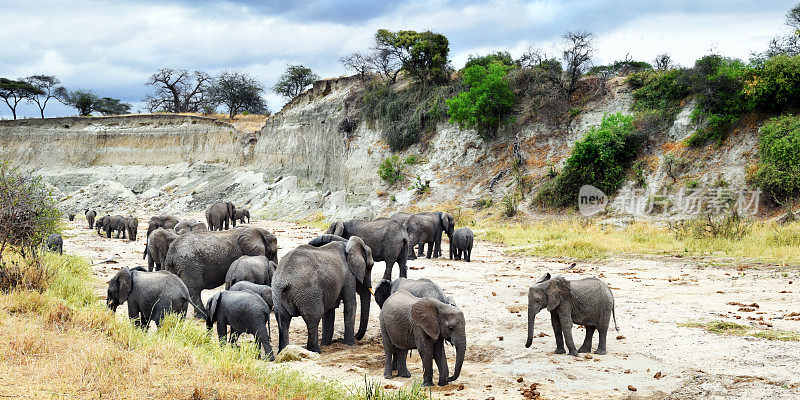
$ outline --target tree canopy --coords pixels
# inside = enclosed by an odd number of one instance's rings
[[[64,97],[63,102],[67,105],[76,108],[79,112],[79,116],[89,116],[93,112],[99,112],[103,115],[115,115],[126,114],[130,112],[131,105],[127,103],[123,103],[118,99],[107,97],[100,98],[93,91],[89,90],[80,89],[67,93]]]
[[[201,109],[207,92],[213,80],[211,76],[204,72],[200,71],[189,72],[181,69],[162,68],[148,78],[146,84],[156,88],[155,94],[146,96],[144,100],[150,112],[163,111],[176,113],[197,112]]]
[[[49,100],[54,98],[60,102],[66,94],[66,89],[60,85],[60,81],[57,77],[48,75],[34,75],[26,78],[23,80],[41,91],[41,93],[33,94],[28,98],[30,102],[32,102],[36,104],[40,111],[41,118],[44,118],[44,112]]]
[[[429,31],[419,32],[408,30],[402,30],[394,32],[384,29],[379,29],[375,36],[376,48],[399,59],[404,71],[415,80],[423,84],[444,82],[449,80],[448,56],[449,52],[449,40],[443,35]]]
[[[13,80],[5,78],[0,78],[0,96],[12,112],[13,119],[17,119],[16,111],[18,104],[24,100],[27,100],[34,96],[44,94],[44,91],[29,83],[23,80]]]
[[[289,65],[277,83],[273,87],[274,92],[290,99],[294,98],[303,92],[306,88],[320,78],[309,68],[302,65]]]
[[[222,105],[232,120],[238,114],[246,111],[250,113],[259,114],[267,114],[269,111],[266,102],[261,96],[264,91],[263,86],[254,78],[246,73],[233,71],[224,71],[215,80],[209,91],[210,102],[215,105]]]
[[[455,97],[446,101],[449,108],[450,122],[456,123],[462,128],[477,128],[480,136],[486,139],[494,137],[503,118],[512,108],[514,101],[514,96],[506,79],[507,67],[497,60],[486,68],[480,65],[474,65],[464,70],[464,83],[469,86],[469,90],[461,93]]]

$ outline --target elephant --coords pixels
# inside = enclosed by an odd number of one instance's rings
[[[271,311],[268,305],[261,296],[253,292],[247,291],[225,291],[217,293],[208,300],[206,307],[208,311],[206,325],[210,331],[216,321],[218,336],[221,342],[226,341],[229,324],[231,328],[232,343],[236,340],[241,333],[248,333],[253,335],[259,345],[259,350],[263,350],[269,360],[275,360],[270,342],[269,327],[269,318]]]
[[[147,258],[148,267],[148,271],[159,270],[163,269],[167,253],[172,243],[178,236],[173,229],[158,228],[146,238],[146,246],[143,258]]]
[[[408,350],[417,349],[423,364],[423,386],[433,386],[432,379],[433,375],[432,362],[436,362],[439,373],[438,385],[442,386],[459,378],[464,359],[466,347],[465,320],[463,313],[459,308],[431,298],[419,298],[406,291],[402,290],[393,294],[385,301],[379,317],[381,335],[385,359],[384,378],[391,379],[395,364],[399,377],[411,377],[406,365]],[[445,341],[452,344],[456,351],[456,365],[452,376],[448,377],[448,366],[445,351]]]
[[[596,329],[599,335],[599,344],[595,354],[606,354],[606,340],[610,319],[613,315],[615,327],[617,331],[614,307],[614,297],[609,287],[599,279],[592,277],[569,281],[560,276],[554,277],[547,273],[537,281],[536,285],[529,287],[528,300],[528,327],[526,348],[530,347],[532,343],[535,317],[540,310],[546,307],[551,314],[551,321],[556,342],[555,354],[562,354],[566,352],[564,348],[565,342],[570,355],[576,356],[580,353],[587,353],[591,351],[592,337]],[[580,348],[575,348],[572,336],[572,323],[586,326],[586,336],[584,342]]]
[[[69,221],[74,221],[75,217],[76,214],[74,213],[68,213],[68,217]]]
[[[138,218],[133,216],[129,216],[124,218],[124,223],[128,236],[129,241],[136,241],[137,234],[138,230]]]
[[[277,239],[266,229],[254,227],[242,227],[222,232],[204,231],[193,231],[177,237],[169,247],[164,264],[165,269],[174,273],[183,280],[188,288],[192,301],[195,305],[195,318],[206,318],[200,296],[202,290],[215,288],[223,284],[228,270],[233,262],[243,255],[257,256],[264,255],[273,262],[277,262]]]
[[[228,290],[231,291],[251,291],[261,296],[269,306],[270,310],[272,310],[274,306],[272,291],[271,287],[268,285],[263,285],[257,284],[247,281],[239,281],[231,286]]]
[[[246,281],[262,285],[271,285],[272,279],[276,264],[264,256],[251,256],[243,255],[232,263],[226,274],[225,281],[225,286],[226,290],[230,289],[232,285],[238,282]]]
[[[179,221],[174,227],[174,231],[179,235],[185,234],[191,231],[202,231],[207,230],[206,224],[200,221],[193,219],[187,219]]]
[[[97,216],[97,212],[93,210],[87,209],[85,209],[85,216],[89,225],[89,229],[94,229],[94,225],[96,216]]]
[[[250,223],[250,213],[248,209],[240,208],[236,208],[234,214],[234,224],[238,221],[242,223],[245,223],[245,218],[247,219],[246,223]]]
[[[218,230],[229,230],[231,223],[235,228],[236,222],[234,218],[236,209],[232,202],[218,202],[208,206],[205,213],[209,230],[213,231]]]
[[[307,350],[319,353],[318,330],[320,320],[324,318],[322,325],[322,345],[329,345],[332,341],[335,311],[340,302],[344,301],[344,344],[355,345],[355,339],[362,340],[367,328],[371,298],[371,270],[374,264],[372,252],[362,239],[356,236],[346,239],[325,234],[307,245],[301,245],[291,251],[282,258],[273,277],[272,288],[275,305],[274,310],[279,330],[279,352],[288,344],[290,322],[293,317],[303,317],[308,330]],[[360,295],[361,307],[359,330],[354,336],[356,294]]]
[[[105,232],[107,238],[111,238],[112,232],[116,231],[116,238],[119,239],[121,235],[124,240],[126,237],[126,232],[125,217],[118,215],[111,216],[107,215],[98,220],[96,226],[99,232],[100,228]]]
[[[53,233],[48,236],[46,240],[46,246],[49,251],[55,252],[59,252],[59,254],[63,254],[63,239],[61,235],[56,233]]]
[[[179,223],[179,219],[175,217],[170,215],[162,214],[163,215],[155,216],[151,217],[148,224],[147,236],[149,237],[152,232],[158,228],[170,229],[174,229],[177,224]]]
[[[103,225],[107,222],[105,221],[110,218],[110,215],[106,215],[104,216],[99,218],[95,221],[94,225],[97,231],[97,234],[100,235],[100,231],[103,229]]]
[[[393,265],[397,263],[400,270],[398,276],[407,277],[407,255],[409,251],[410,243],[404,228],[395,221],[387,218],[380,218],[370,221],[353,219],[346,222],[336,222],[331,224],[326,232],[347,239],[353,236],[359,236],[371,250],[374,261],[385,261],[384,279],[391,279]]]
[[[404,224],[409,238],[409,242],[412,248],[416,244],[421,244],[418,256],[423,256],[423,248],[422,244],[427,243],[428,245],[427,258],[438,257],[441,255],[441,248],[442,232],[446,233],[451,240],[455,223],[454,218],[449,213],[443,212],[435,212],[433,213],[424,213],[414,214],[409,217]],[[413,259],[413,248],[410,255]]]
[[[474,238],[473,232],[468,227],[463,227],[455,230],[450,241],[450,259],[461,260],[462,256],[466,262],[470,262]]]
[[[147,272],[141,266],[130,269],[123,266],[109,282],[107,294],[107,305],[114,313],[121,303],[128,302],[128,314],[137,326],[145,330],[151,321],[155,321],[157,328],[166,314],[170,312],[178,313],[185,316],[191,301],[187,287],[178,277],[167,271]]]
[[[398,212],[388,217],[391,219],[396,221],[402,225],[404,225],[410,216],[415,214],[404,212]],[[429,215],[438,217],[441,212],[422,212],[417,214],[425,215]],[[411,244],[419,246],[419,253],[421,256],[424,252],[425,243]]]
[[[434,282],[426,278],[414,279],[408,279],[400,277],[391,282],[384,279],[377,285],[374,291],[375,302],[382,308],[384,303],[388,297],[402,289],[417,297],[422,298],[426,297],[435,299],[447,304],[456,306],[454,300],[443,292],[440,286]]]

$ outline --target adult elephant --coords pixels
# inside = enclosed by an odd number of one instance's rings
[[[178,236],[173,229],[158,228],[150,235],[146,239],[146,246],[143,258],[147,258],[148,267],[148,271],[159,270],[163,269],[167,253],[172,243]]]
[[[103,230],[106,234],[106,238],[111,238],[112,232],[116,231],[116,238],[119,239],[121,235],[124,240],[127,236],[126,235],[126,218],[120,215],[115,215],[111,216],[104,216],[101,220],[99,228]]]
[[[346,239],[330,235],[324,235],[311,241],[310,245],[300,245],[282,258],[272,280],[273,297],[275,301],[274,310],[279,329],[279,352],[288,344],[289,327],[292,317],[303,317],[308,330],[307,349],[319,353],[318,328],[320,321],[324,317],[321,345],[329,345],[332,340],[335,312],[340,302],[344,302],[344,344],[355,345],[355,339],[362,339],[367,328],[371,298],[371,269],[374,263],[372,252],[362,239],[356,236]],[[361,300],[361,312],[358,332],[354,334],[356,297],[357,293]]]
[[[371,250],[374,261],[385,261],[384,279],[391,279],[393,266],[396,262],[400,269],[399,273],[401,277],[407,277],[407,255],[409,251],[410,242],[403,226],[390,218],[380,218],[370,221],[353,219],[346,222],[336,222],[330,225],[326,233],[335,235],[347,239],[354,236],[360,237]]]
[[[244,224],[245,223],[249,223],[250,221],[250,213],[248,209],[240,208],[236,208],[234,212],[234,224],[238,221]]]
[[[209,230],[214,231],[229,230],[231,223],[234,228],[236,226],[236,222],[234,219],[236,209],[232,202],[218,202],[208,206],[205,213],[206,218]]]
[[[254,227],[242,227],[222,232],[202,231],[193,231],[177,237],[169,247],[164,265],[165,269],[175,274],[183,280],[187,287],[196,310],[195,316],[199,318],[206,318],[205,310],[201,310],[202,304],[200,293],[204,289],[212,289],[224,284],[226,275],[232,263],[243,255],[257,256],[262,254],[272,261],[277,263],[277,239],[266,229]]]
[[[418,256],[423,256],[423,244],[428,243],[427,258],[437,257],[441,256],[441,248],[442,232],[446,233],[450,239],[452,238],[455,222],[453,216],[445,212],[432,212],[428,213],[420,213],[409,216],[404,225],[407,232],[412,249],[411,253],[413,259],[413,245],[420,244]]]
[[[147,237],[155,230],[159,228],[170,229],[174,229],[177,224],[179,223],[179,219],[171,215],[163,214],[151,217],[148,224]]]

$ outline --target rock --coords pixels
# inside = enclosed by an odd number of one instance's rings
[[[633,391],[634,392],[638,390],[634,387],[635,386],[629,385],[627,386],[629,387],[627,387],[629,391]]]
[[[278,363],[290,361],[300,361],[305,359],[309,359],[315,361],[319,360],[320,355],[314,352],[309,351],[299,346],[295,345],[288,345],[279,353],[275,359],[275,362]]]

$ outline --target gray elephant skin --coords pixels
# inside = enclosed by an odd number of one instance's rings
[[[418,256],[423,256],[423,244],[428,243],[427,258],[437,257],[441,256],[441,248],[442,234],[446,233],[450,239],[453,233],[455,222],[453,217],[449,213],[443,212],[434,212],[430,213],[420,213],[409,216],[404,225],[408,235],[410,245],[420,244]],[[413,254],[413,248],[411,252]]]
[[[273,275],[276,267],[275,263],[264,256],[250,256],[244,255],[232,263],[225,277],[225,286],[226,290],[230,289],[232,285],[242,281],[252,282],[261,285],[271,285]]]
[[[318,330],[320,320],[324,318],[321,345],[329,345],[332,341],[335,311],[340,302],[344,302],[344,344],[355,345],[355,339],[362,340],[367,328],[371,298],[371,270],[374,264],[372,252],[362,239],[356,236],[345,239],[331,235],[324,235],[313,240],[307,245],[301,245],[291,251],[282,258],[274,275],[272,288],[275,305],[274,310],[279,330],[279,350],[283,349],[288,343],[290,321],[294,317],[302,317],[308,329],[307,350],[320,353]],[[361,307],[360,321],[358,332],[354,335],[356,295],[360,295]]]
[[[107,306],[115,313],[118,306],[127,302],[129,316],[139,328],[146,329],[151,320],[159,326],[166,313],[178,313],[185,317],[190,302],[189,293],[183,282],[176,276],[168,271],[148,272],[140,267],[129,269],[123,266],[109,282],[107,293]]]
[[[455,306],[455,301],[449,296],[445,294],[439,285],[427,278],[413,279],[408,279],[400,277],[391,282],[383,278],[380,283],[375,287],[374,295],[376,303],[382,308],[385,301],[393,294],[401,290],[406,291],[419,298],[432,298],[447,304]]]
[[[138,228],[138,218],[133,216],[129,216],[124,218],[125,229],[128,235],[128,239],[131,241],[135,241],[137,236]]]
[[[415,215],[410,213],[404,212],[398,212],[388,217],[394,220],[400,224],[404,225],[410,216]],[[418,253],[421,257],[424,253],[425,243],[419,243],[415,244],[412,244],[412,248],[414,245],[418,245],[419,251]],[[434,216],[438,218],[442,212],[421,212],[416,214]],[[441,256],[441,253],[433,255],[436,257]],[[416,258],[415,254],[412,258]],[[413,248],[411,251],[413,252]]]
[[[174,228],[175,232],[180,235],[193,231],[203,231],[208,229],[205,223],[192,219],[184,219],[177,223]]]
[[[218,202],[208,206],[205,213],[207,221],[208,229],[212,231],[230,230],[231,225],[235,228],[236,222],[234,218],[236,209],[232,202]]]
[[[277,262],[277,239],[266,229],[254,227],[242,227],[221,232],[205,231],[195,231],[180,235],[170,245],[164,264],[165,269],[174,273],[183,280],[187,287],[195,307],[195,317],[206,318],[205,312],[202,308],[200,296],[202,290],[215,288],[224,284],[226,275],[232,263],[243,255],[257,256],[264,255],[273,262]]]
[[[238,221],[244,224],[245,223],[249,223],[250,221],[250,213],[248,209],[240,208],[236,208],[234,212],[234,221]]]
[[[464,261],[469,262],[471,261],[471,252],[473,247],[474,235],[472,231],[469,228],[463,227],[455,230],[450,241],[450,259],[461,260],[463,255]]]
[[[594,277],[572,280],[567,280],[561,276],[553,277],[548,273],[529,289],[528,326],[526,347],[530,347],[532,343],[535,317],[540,310],[546,307],[551,315],[551,321],[556,342],[555,354],[562,354],[566,352],[564,348],[565,344],[570,355],[576,356],[580,353],[587,353],[591,351],[593,333],[597,330],[599,335],[599,343],[595,354],[606,354],[606,341],[610,318],[613,316],[616,329],[616,321],[614,309],[614,298],[610,289],[605,283]],[[572,323],[585,326],[586,330],[586,336],[584,342],[580,348],[576,349],[572,336]]]
[[[336,222],[331,224],[325,234],[331,234],[348,239],[353,236],[360,237],[371,250],[374,261],[385,261],[384,279],[391,279],[393,266],[396,262],[400,270],[398,276],[407,277],[407,255],[411,244],[408,239],[404,227],[393,220],[386,218],[381,218],[370,221],[352,219],[346,222]]]
[[[257,284],[247,281],[241,281],[234,284],[230,287],[229,291],[250,291],[257,294],[261,296],[268,305],[271,311],[273,309],[274,305],[272,290],[270,286],[266,285],[261,285]]]
[[[384,377],[390,380],[395,364],[399,377],[411,377],[406,365],[407,354],[410,349],[417,349],[423,364],[423,386],[433,386],[433,372],[432,365],[435,360],[439,374],[438,385],[443,386],[459,377],[465,356],[466,346],[465,321],[463,313],[459,308],[430,298],[419,298],[406,291],[401,290],[393,294],[385,301],[379,317],[381,334],[385,359]],[[456,363],[453,375],[448,377],[449,372],[445,350],[445,342],[449,342],[456,348]]]
[[[89,225],[89,229],[94,229],[94,225],[96,216],[97,216],[97,212],[93,210],[87,209],[85,211],[85,216]]]
[[[180,222],[179,219],[171,215],[163,214],[151,217],[148,223],[148,227],[147,234],[148,238],[152,232],[158,228],[170,229],[174,229],[176,225]]]
[[[271,311],[268,305],[261,296],[250,291],[224,291],[214,295],[207,303],[208,315],[206,319],[207,328],[210,330],[216,322],[218,336],[221,342],[227,341],[228,325],[231,329],[232,342],[242,333],[248,333],[253,335],[260,348],[269,360],[273,360],[274,356],[272,351],[268,329],[269,318]]]
[[[126,232],[125,217],[118,215],[107,215],[102,217],[97,221],[96,226],[98,230],[98,235],[100,230],[103,230],[105,233],[107,238],[111,238],[112,233],[116,231],[116,238],[119,239],[121,235],[124,240],[126,237]]]
[[[63,239],[61,235],[56,233],[53,233],[48,236],[46,240],[46,246],[48,250],[54,252],[58,252],[59,254],[63,254]]]
[[[147,258],[148,267],[148,271],[159,270],[163,269],[167,254],[171,244],[178,236],[173,229],[156,228],[147,238],[145,251],[143,258]]]

